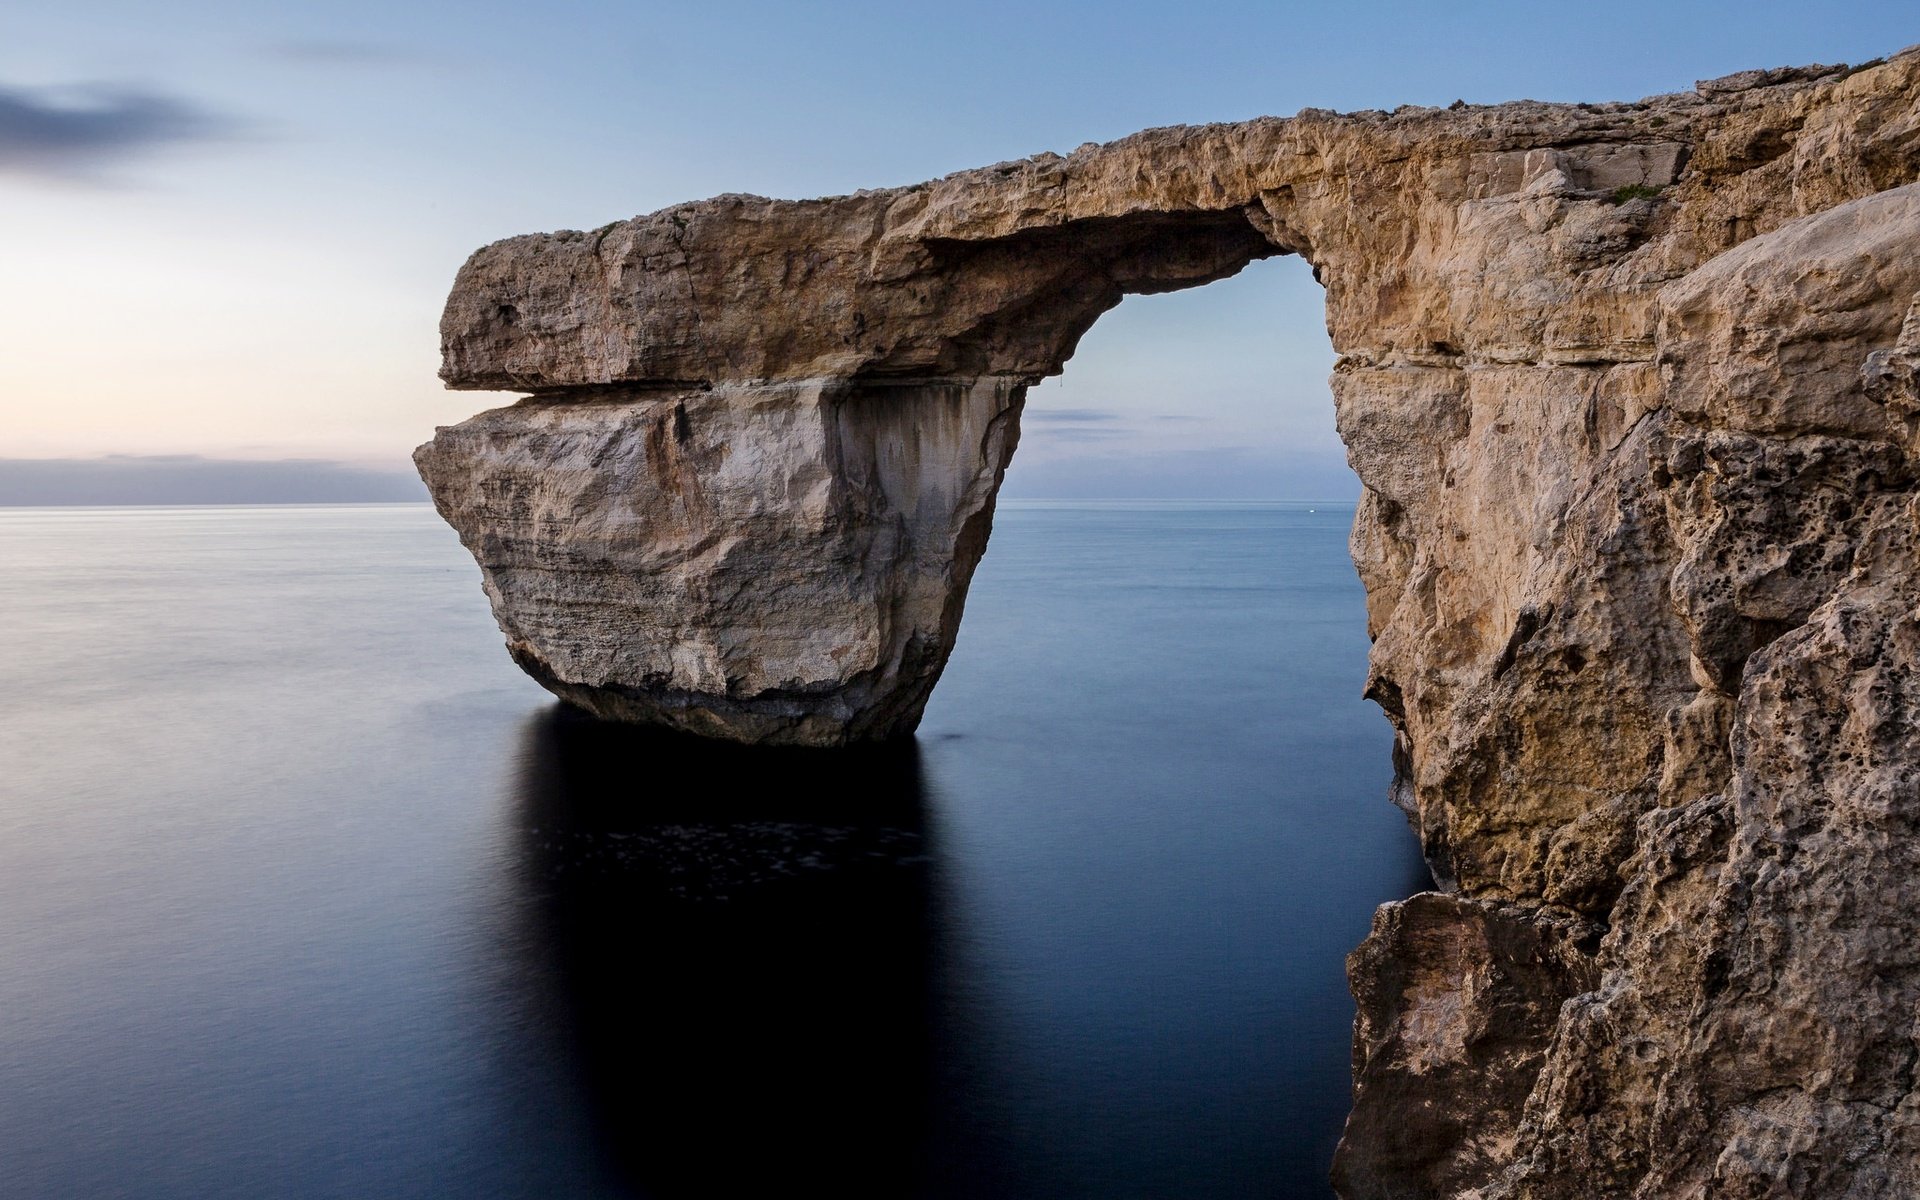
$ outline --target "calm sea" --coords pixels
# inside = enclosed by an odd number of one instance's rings
[[[764,753],[696,746],[599,726],[563,711],[509,664],[466,553],[426,506],[0,510],[0,1174],[9,1200],[528,1197],[1319,1197],[1347,1099],[1350,1007],[1341,966],[1378,904],[1425,883],[1410,833],[1387,799],[1390,731],[1360,694],[1366,649],[1360,590],[1344,549],[1350,506],[1007,504],[976,580],[957,651],[915,743],[867,753]]]

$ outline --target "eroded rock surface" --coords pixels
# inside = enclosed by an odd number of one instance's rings
[[[604,717],[654,723],[741,741],[823,743],[882,737],[913,727],[953,643],[970,575],[985,546],[995,493],[1014,446],[1020,393],[999,379],[909,384],[806,381],[641,392],[512,405],[443,431],[415,456],[436,497],[485,565],[485,586],[516,662],[555,693]]]
[[[479,251],[460,274],[443,320],[444,378],[454,387],[526,389],[529,399],[444,430],[416,456],[440,509],[475,554],[514,658],[556,693],[598,712],[746,740],[827,744],[910,732],[949,652],[1029,384],[1060,369],[1081,334],[1125,294],[1200,285],[1273,253],[1302,254],[1326,288],[1338,425],[1365,490],[1351,540],[1376,638],[1368,687],[1397,729],[1396,786],[1444,893],[1385,910],[1351,967],[1359,1002],[1355,1102],[1338,1174],[1347,1197],[1890,1197],[1920,1194],[1920,911],[1911,881],[1920,877],[1920,513],[1920,52],[1875,65],[1751,72],[1631,104],[1457,106],[1166,129],[902,188],[803,203],[726,196],[583,232],[514,238]]]

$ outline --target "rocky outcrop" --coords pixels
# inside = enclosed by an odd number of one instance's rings
[[[1920,52],[1863,67],[1756,71],[1635,103],[1409,109],[1161,130],[907,187],[799,204],[730,195],[583,232],[508,239],[463,267],[443,320],[444,377],[454,387],[525,389],[528,399],[443,431],[416,456],[441,510],[474,552],[514,658],[552,690],[593,711],[745,740],[831,744],[911,731],[951,645],[1029,384],[1062,368],[1080,334],[1125,294],[1200,285],[1273,253],[1301,254],[1326,288],[1339,426],[1365,490],[1351,540],[1376,638],[1368,687],[1397,729],[1396,787],[1444,893],[1385,910],[1350,966],[1359,1003],[1355,1104],[1337,1174],[1347,1197],[1892,1196],[1919,1194],[1920,908],[1910,901],[1920,806],[1920,570],[1915,487],[1920,440]]]
[[[999,379],[902,384],[823,381],[715,385],[704,390],[530,402],[486,413],[441,433],[415,456],[439,503],[484,564],[485,585],[516,662],[556,694],[604,717],[649,722],[740,741],[826,743],[885,737],[913,727],[954,641],[968,580],[986,544],[994,496],[1017,437],[1018,389]]]
[[[1349,976],[1358,1007],[1354,1038],[1355,1075],[1365,1084],[1364,1105],[1339,1147],[1332,1175],[1341,1196],[1466,1196],[1513,1161],[1523,1109],[1538,1079],[1562,1003],[1597,984],[1593,948],[1600,931],[1595,923],[1556,912],[1428,892],[1378,909],[1370,937],[1349,959]]]

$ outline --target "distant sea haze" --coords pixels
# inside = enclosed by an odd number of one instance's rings
[[[237,460],[190,455],[139,456],[115,455],[96,458],[0,459],[0,506],[94,506],[384,502],[423,501],[428,498],[423,484],[411,470],[370,468],[320,459]]]
[[[196,455],[112,455],[92,458],[0,458],[0,507],[425,502],[429,496],[409,466],[373,467],[314,458],[227,459]],[[1257,499],[1353,501],[1360,487],[1338,451],[1263,451],[1227,449],[1138,455],[1016,456],[1002,493],[1010,499]]]

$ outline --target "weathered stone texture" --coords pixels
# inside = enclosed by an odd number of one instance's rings
[[[1348,959],[1349,975],[1359,1011],[1354,1034],[1355,1074],[1366,1081],[1367,1102],[1349,1123],[1333,1167],[1334,1184],[1342,1196],[1457,1195],[1513,1161],[1521,1114],[1545,1059],[1558,1011],[1566,1000],[1595,986],[1592,946],[1599,926],[1577,918],[1430,892],[1378,909],[1369,938]]]
[[[1878,65],[1751,72],[1631,104],[1458,106],[1165,129],[896,189],[801,203],[726,196],[583,232],[516,238],[481,250],[461,271],[443,321],[444,377],[454,387],[526,389],[532,398],[443,431],[417,456],[438,505],[475,553],[514,657],[552,690],[597,712],[745,740],[826,744],[910,732],[946,658],[1029,384],[1062,368],[1082,332],[1125,294],[1200,285],[1273,253],[1303,255],[1326,288],[1338,425],[1365,490],[1351,538],[1375,640],[1368,686],[1396,727],[1396,788],[1445,893],[1386,910],[1352,966],[1360,1006],[1355,1105],[1339,1175],[1348,1197],[1889,1197],[1919,1194],[1920,906],[1913,901],[1920,808],[1920,561],[1915,508],[1920,399],[1920,52]]]
[[[551,691],[604,717],[646,722],[742,741],[828,743],[883,736],[915,721],[953,644],[969,579],[985,545],[995,493],[1014,446],[1021,388],[990,378],[967,383],[853,386],[815,382],[722,386],[692,391],[611,390],[559,405],[533,400],[489,412],[442,433],[416,456],[442,510],[460,514],[469,545],[486,565],[485,587],[515,660]]]

